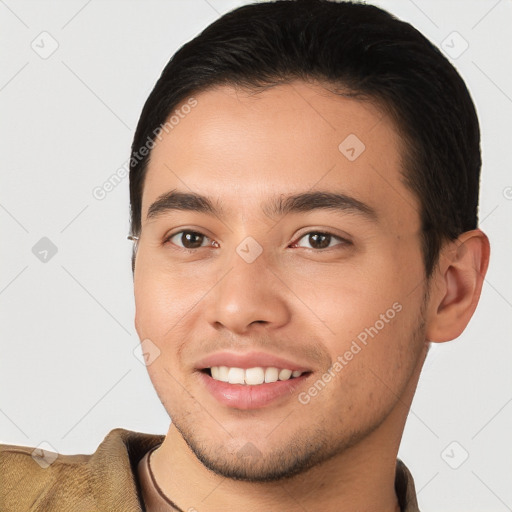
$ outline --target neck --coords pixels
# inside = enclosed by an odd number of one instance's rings
[[[184,511],[192,510],[233,512],[243,510],[250,512],[265,510],[295,511],[300,509],[333,512],[363,510],[370,512],[400,512],[394,487],[396,466],[396,452],[390,453],[382,449],[379,432],[375,431],[362,443],[348,449],[343,453],[304,473],[283,481],[258,483],[230,480],[214,474],[202,465],[185,443],[180,433],[171,425],[165,441],[152,455],[151,461],[153,473],[163,492]]]
[[[421,369],[422,359],[409,385],[390,413],[378,427],[365,437],[339,454],[299,475],[280,481],[257,483],[229,479],[214,473],[205,467],[190,449],[177,429],[172,423],[163,444],[152,454],[151,465],[155,478],[165,495],[184,511],[221,512],[276,510],[288,512],[299,510],[321,510],[325,512],[349,512],[360,510],[367,512],[401,512],[395,490],[396,459],[403,431]]]

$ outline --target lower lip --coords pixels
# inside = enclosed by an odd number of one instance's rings
[[[279,381],[257,385],[253,385],[231,384],[213,379],[211,376],[203,372],[199,372],[200,378],[208,390],[220,403],[233,408],[246,410],[260,408],[268,405],[284,397],[290,397],[295,390],[302,385],[310,373],[284,381]]]

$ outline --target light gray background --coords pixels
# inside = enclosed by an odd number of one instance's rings
[[[110,429],[118,427],[154,433],[166,433],[169,420],[155,393],[140,358],[133,322],[134,308],[130,261],[128,179],[124,180],[102,200],[94,199],[92,192],[125,164],[136,123],[144,102],[170,55],[223,13],[245,2],[218,1],[71,1],[61,2],[0,0],[1,33],[0,98],[1,109],[0,266],[0,442],[36,446],[45,441],[61,453],[92,453]],[[512,253],[512,177],[511,166],[512,66],[510,62],[512,14],[511,0],[445,1],[405,0],[375,2],[412,24],[449,53],[472,93],[481,120],[483,160],[480,224],[491,240],[492,258],[478,310],[460,339],[433,347],[426,364],[412,408],[399,454],[414,475],[422,511],[512,511],[512,346],[511,342],[512,280],[509,270]],[[32,247],[43,237],[49,238],[59,251],[44,263],[33,254]],[[52,56],[43,54],[59,43]]]

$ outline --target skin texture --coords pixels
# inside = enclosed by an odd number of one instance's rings
[[[163,445],[154,452],[151,460],[155,478],[165,494],[186,511],[191,507],[201,511],[269,510],[376,511],[399,510],[394,488],[396,456],[406,419],[430,341],[439,342],[455,338],[464,330],[477,304],[489,256],[489,241],[480,230],[470,231],[444,247],[439,266],[431,280],[426,281],[420,245],[419,200],[401,183],[401,140],[391,121],[373,104],[330,94],[321,84],[296,81],[255,94],[225,85],[196,94],[197,105],[153,148],[143,193],[142,226],[135,267],[136,328],[141,340],[149,339],[161,353],[148,367],[149,376],[172,422]],[[240,410],[219,403],[203,386],[195,364],[200,358],[222,350],[234,352],[261,351],[299,361],[313,372],[293,394],[256,410]],[[340,192],[372,206],[377,214],[376,222],[354,213],[321,210],[271,217],[261,207],[271,197],[313,191]],[[147,221],[148,208],[162,194],[173,190],[206,194],[227,213],[224,218],[197,212],[172,211]],[[346,352],[360,333],[372,326],[394,305],[399,310],[324,387],[305,405],[298,399]],[[204,246],[186,253],[181,235],[164,244],[165,238],[181,230],[196,231],[207,236]],[[235,250],[248,235],[258,241],[263,253],[249,264]],[[352,162],[337,147],[351,133],[365,144],[365,150]],[[307,235],[312,232],[333,233],[329,249],[319,249]],[[254,455],[242,456],[249,442],[255,447]]]

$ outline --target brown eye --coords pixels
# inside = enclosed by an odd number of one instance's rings
[[[349,241],[337,236],[327,232],[320,232],[314,231],[305,234],[293,245],[303,247],[320,250],[328,248],[335,246],[344,246],[350,244]],[[302,245],[301,240],[306,239],[306,242],[310,244],[310,248],[306,245]],[[341,243],[335,244],[331,243],[336,240]]]
[[[195,249],[208,246],[213,245],[211,240],[207,237],[199,232],[189,231],[181,231],[174,234],[167,238],[165,242],[171,242],[179,247],[187,249]]]

